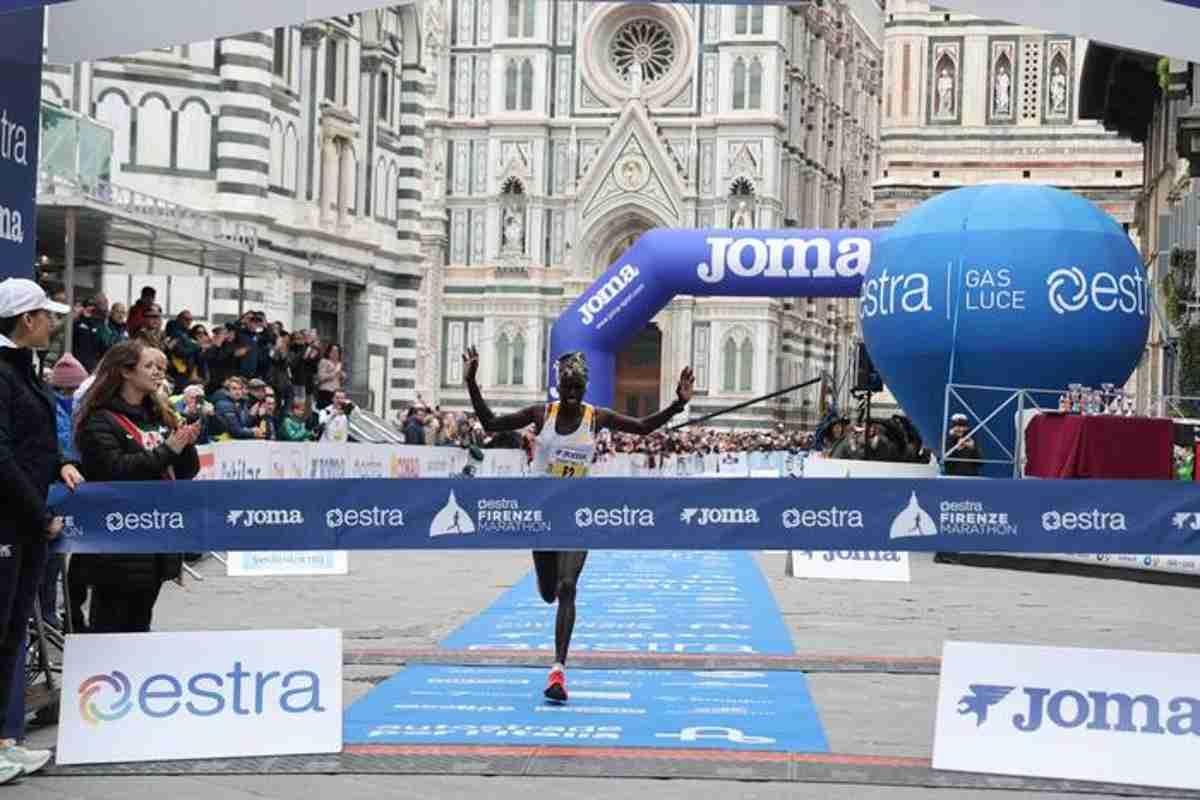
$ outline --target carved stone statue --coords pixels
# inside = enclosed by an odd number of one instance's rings
[[[936,89],[936,96],[937,104],[935,110],[935,116],[951,119],[954,115],[954,79],[949,68],[943,68],[937,80]]]
[[[994,93],[994,114],[1002,116],[1006,116],[1010,114],[1011,104],[1011,80],[1006,67],[1001,66],[995,78]]]
[[[746,201],[742,200],[738,204],[733,216],[731,224],[731,228],[754,228],[753,213]]]
[[[506,253],[519,253],[524,251],[522,214],[517,209],[505,209],[505,220],[503,230],[503,244],[502,251]]]
[[[1065,114],[1067,109],[1067,79],[1060,65],[1056,64],[1050,82],[1050,88],[1051,110],[1056,113],[1061,114]]]
[[[630,84],[630,94],[631,98],[640,98],[641,96],[644,73],[641,63],[635,60],[630,65],[627,70]]]

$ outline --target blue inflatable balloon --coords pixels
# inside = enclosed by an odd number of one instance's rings
[[[882,236],[863,283],[859,307],[865,342],[876,367],[931,449],[939,450],[946,413],[946,384],[1059,390],[1074,382],[1098,388],[1104,383],[1123,385],[1136,367],[1146,342],[1151,312],[1151,291],[1137,251],[1120,225],[1086,199],[1053,188],[1023,184],[970,187],[942,194],[917,207]],[[1015,447],[1015,400],[996,414],[988,430],[975,435],[987,459],[1010,460]],[[996,411],[1012,393],[962,389],[963,402],[951,402],[949,413],[966,412],[974,425]],[[996,464],[984,470],[987,475],[1011,474],[1012,467]],[[1039,402],[1054,402],[1044,394]]]

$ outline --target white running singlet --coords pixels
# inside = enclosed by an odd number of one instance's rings
[[[569,434],[559,434],[556,429],[559,402],[552,402],[547,407],[544,423],[534,443],[534,475],[564,478],[586,477],[595,456],[596,442],[594,427],[594,408],[590,404],[582,403],[582,419],[577,429]]]

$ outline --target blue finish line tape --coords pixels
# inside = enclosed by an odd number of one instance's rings
[[[1200,494],[1192,483],[1163,481],[816,479],[791,480],[731,479],[595,479],[579,481],[523,479],[324,480],[214,481],[89,484],[73,495],[56,494],[56,512],[68,517],[61,548],[75,552],[198,552],[218,550],[524,549],[731,550],[772,549],[1176,554],[1200,556]]]

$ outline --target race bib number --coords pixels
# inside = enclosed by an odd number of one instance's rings
[[[548,471],[552,477],[561,478],[575,478],[586,477],[588,474],[588,466],[559,462],[549,464]]]

